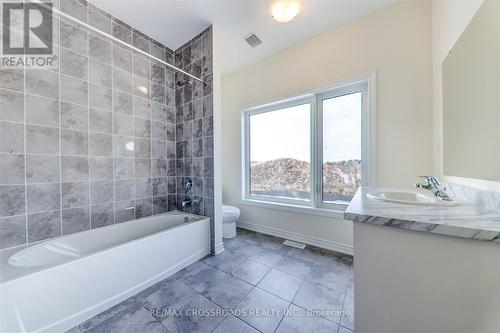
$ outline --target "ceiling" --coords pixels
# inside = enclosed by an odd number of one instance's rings
[[[266,57],[306,39],[388,5],[395,0],[303,0],[302,10],[294,20],[288,23],[278,23],[272,19],[269,8],[270,0],[248,0],[244,1],[230,0],[90,0],[95,4],[174,50],[186,42],[212,24],[217,28],[219,39],[219,54],[223,75]],[[251,33],[256,33],[264,43],[252,49],[243,39]]]

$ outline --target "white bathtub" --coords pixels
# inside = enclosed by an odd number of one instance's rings
[[[172,274],[208,254],[210,250],[210,223],[208,218],[177,212],[171,212],[164,214],[74,234],[32,245],[7,250],[0,252],[0,333],[18,332],[62,332],[86,320]]]

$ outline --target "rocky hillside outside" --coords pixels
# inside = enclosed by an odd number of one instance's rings
[[[300,199],[310,199],[310,164],[307,162],[289,158],[283,158],[270,161],[260,162],[252,162],[251,169],[251,184],[252,194],[275,196]],[[346,160],[348,161],[330,162],[323,164],[324,196],[324,201],[350,201],[361,183],[361,160]]]

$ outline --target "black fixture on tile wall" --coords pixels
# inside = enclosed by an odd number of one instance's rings
[[[57,65],[49,69],[0,69],[0,249],[11,247],[178,209],[178,194],[193,196],[193,212],[213,216],[213,154],[211,89],[201,83],[192,85],[191,91],[182,92],[182,103],[176,103],[176,76],[173,70],[119,44],[73,24],[69,20],[54,18],[54,51],[58,56]],[[61,10],[152,55],[173,64],[175,52],[125,23],[83,0],[63,0]],[[175,107],[184,105],[184,94],[192,107],[196,102],[197,138],[201,139],[195,157],[208,160],[198,161],[192,193],[179,192],[177,184],[178,163],[183,165],[181,177],[187,176],[193,169],[192,147],[188,153],[188,141],[193,146],[194,133],[188,137],[189,125],[186,125],[186,137],[176,137],[178,124],[184,129],[184,118],[178,119]],[[203,71],[206,67],[205,76],[211,76],[211,29],[208,29],[187,44],[193,45],[193,61],[187,59],[185,69]],[[182,157],[176,158],[180,147],[186,147],[180,152]]]

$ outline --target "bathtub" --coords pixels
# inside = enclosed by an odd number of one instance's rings
[[[6,250],[0,252],[0,332],[63,332],[86,320],[185,267],[208,254],[210,250],[210,222],[208,218],[179,212],[171,212],[163,214],[69,235],[35,244]]]

